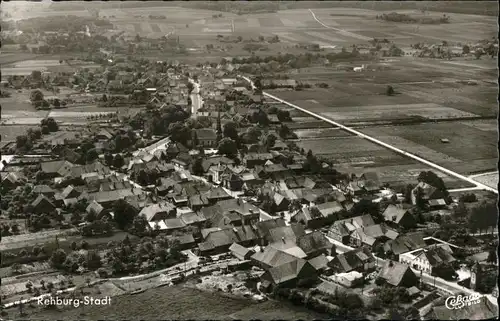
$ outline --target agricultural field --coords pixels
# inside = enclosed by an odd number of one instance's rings
[[[497,133],[494,131],[486,131],[463,123],[451,122],[442,122],[438,123],[429,123],[413,125],[380,127],[374,127],[362,129],[362,132],[394,146],[400,148],[448,168],[464,174],[492,170],[496,168],[498,156],[497,149]],[[444,143],[440,141],[445,138],[448,139],[450,143]]]
[[[28,312],[31,320],[52,319],[77,319],[85,313],[85,318],[92,319],[120,318],[135,319],[139,318],[144,319],[162,318],[183,319],[197,319],[202,314],[204,318],[213,319],[230,320],[250,315],[254,318],[266,320],[274,319],[277,315],[284,319],[317,319],[327,317],[303,308],[299,308],[287,303],[273,302],[256,303],[247,299],[241,299],[226,295],[198,290],[180,286],[162,287],[145,291],[134,295],[128,294],[112,298],[112,304],[104,306],[96,306],[91,309],[77,308],[69,307],[61,310],[57,309],[53,310],[38,308],[34,308]],[[8,310],[10,318],[18,313],[17,309]],[[139,307],[135,302],[144,302]]]

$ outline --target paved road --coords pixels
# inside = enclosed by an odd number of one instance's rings
[[[490,191],[496,194],[498,194],[497,190],[491,187],[487,186],[461,174],[452,171],[439,165],[424,159],[420,157],[388,144],[344,125],[325,117],[293,104],[263,91],[263,95],[299,110],[307,114],[336,126],[342,129],[374,143],[380,145],[397,153],[417,161],[442,172],[449,175],[468,182],[475,185],[481,189]],[[247,76],[239,76],[251,84],[253,90],[255,87],[252,81]]]
[[[355,38],[361,40],[366,41],[370,41],[373,39],[372,38],[364,36],[354,33],[341,29],[329,26],[325,24],[317,18],[313,11],[310,9],[309,9],[314,19],[320,24],[326,28],[334,30],[338,32],[339,34]]]

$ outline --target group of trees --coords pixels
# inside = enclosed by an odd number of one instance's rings
[[[132,245],[128,237],[116,246],[110,247],[110,250],[105,255],[107,266],[111,271],[113,275],[121,275],[133,273],[145,273],[164,268],[180,263],[186,260],[186,256],[180,252],[179,243],[178,241],[161,237],[157,237],[153,239],[147,237],[142,239],[140,243]]]
[[[16,147],[18,150],[27,151],[31,150],[33,148],[33,144],[38,140],[42,138],[42,135],[46,135],[52,132],[56,132],[60,129],[57,123],[52,117],[41,119],[40,128],[33,129],[29,128],[26,133],[26,135],[21,135],[16,137]]]
[[[392,12],[388,14],[377,15],[376,18],[377,19],[383,20],[391,22],[409,23],[432,24],[440,24],[449,23],[449,17],[445,14],[439,18],[427,17],[414,18],[407,14],[403,14]]]

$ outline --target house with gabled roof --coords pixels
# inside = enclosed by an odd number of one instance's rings
[[[365,247],[361,247],[337,255],[327,264],[332,268],[334,272],[341,273],[347,273],[352,271],[363,272],[367,272],[374,269],[376,264],[375,259],[369,248]]]
[[[412,191],[411,194],[411,200],[413,205],[417,205],[417,195],[419,192],[423,201],[428,202],[432,200],[435,200],[444,199],[445,196],[442,191],[431,185],[424,182],[419,182]]]
[[[39,165],[41,165],[41,173],[42,171],[44,177],[46,178],[63,177],[67,176],[71,174],[71,170],[75,165],[67,161],[63,160],[59,160],[57,161],[43,162]]]
[[[169,218],[175,217],[176,211],[176,207],[172,204],[168,202],[161,202],[156,204],[152,204],[145,207],[139,212],[139,215],[144,215],[149,223],[155,221],[165,220]]]
[[[260,209],[253,205],[240,199],[231,199],[219,201],[213,206],[202,208],[201,212],[212,224],[212,226],[237,226],[257,223],[260,217]]]
[[[310,283],[315,283],[318,278],[318,272],[308,261],[297,258],[291,261],[269,269],[261,276],[262,284],[262,288],[269,290],[277,287],[281,288],[288,287],[295,287],[299,281]]]
[[[377,224],[369,226],[357,228],[351,233],[350,240],[351,245],[359,247],[363,245],[372,248],[377,244],[384,244],[387,240],[391,240],[396,239],[399,234],[395,231],[389,228],[384,224]]]
[[[329,254],[330,250],[331,250],[332,244],[325,236],[322,232],[318,231],[314,231],[314,232],[303,235],[298,237],[296,241],[297,246],[302,249],[309,259],[316,257],[322,254]]]
[[[54,212],[56,210],[56,206],[45,196],[41,194],[30,204],[33,208],[33,212],[39,214],[45,213],[46,214]]]
[[[390,204],[383,213],[384,220],[389,226],[403,228],[407,229],[415,227],[417,223],[413,215],[409,210],[410,209],[405,209],[400,206]]]
[[[396,239],[392,240],[388,240],[384,245],[384,253],[390,253],[394,255],[399,259],[399,255],[404,253],[423,248],[427,246],[422,233],[410,233],[403,235],[399,235]]]
[[[390,260],[384,264],[378,275],[378,277],[384,280],[386,284],[391,285],[397,287],[404,287],[408,288],[418,285],[419,279],[411,269],[408,265]]]
[[[1,172],[2,176],[2,183],[1,181],[2,186],[1,186],[3,190],[11,190],[16,188],[16,187],[24,184],[26,180],[26,178],[22,172]]]
[[[370,214],[366,214],[364,215],[350,218],[342,220],[335,221],[328,231],[328,236],[344,244],[349,244],[350,236],[356,229],[371,226],[376,224]]]
[[[327,225],[332,222],[336,220],[337,216],[336,214],[344,211],[344,207],[339,203],[335,201],[336,202],[329,202],[320,204],[316,206],[317,211],[311,211],[312,207],[306,207],[299,210],[291,219],[296,222],[303,224],[308,228],[318,228]],[[315,215],[315,213],[319,213],[319,215]]]
[[[451,263],[456,261],[451,252],[446,244],[441,245],[434,245],[426,248],[420,249],[415,250],[410,252],[404,253],[399,256],[399,261],[408,265],[415,269],[431,274],[433,269],[444,263]]]

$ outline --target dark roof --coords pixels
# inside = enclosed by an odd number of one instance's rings
[[[266,266],[275,267],[298,259],[297,257],[284,251],[271,246],[267,246],[263,252],[257,252],[253,254],[251,258],[256,261],[257,261]]]
[[[296,279],[299,275],[301,271],[306,265],[310,265],[308,262],[302,259],[297,258],[290,262],[285,263],[279,266],[274,267],[268,270],[268,272],[272,279],[275,284],[280,284],[292,280]]]
[[[410,268],[408,265],[397,262],[391,261],[387,261],[379,273],[379,277],[385,279],[388,284],[395,286],[399,286],[403,280],[404,276],[408,274],[412,274],[415,276],[414,272]]]
[[[423,250],[422,254],[425,256],[431,265],[432,266],[436,266],[442,263],[449,263],[455,261],[455,258],[446,250],[443,247],[439,246],[433,246]]]
[[[173,218],[169,219],[165,219],[164,222],[167,227],[167,230],[172,229],[180,229],[186,227],[186,224],[179,218]]]
[[[235,257],[236,257],[241,260],[245,260],[245,258],[248,254],[252,252],[253,251],[236,243],[233,243],[229,249]]]
[[[205,140],[216,140],[217,138],[217,134],[215,130],[206,128],[201,128],[203,129],[195,129],[195,132],[198,139]]]
[[[175,210],[177,208],[172,204],[166,201],[154,204],[145,207],[140,211],[139,215],[144,215],[148,221],[152,220],[156,214],[161,213],[169,213]]]
[[[45,204],[43,203],[47,204],[53,208],[56,208],[52,202],[42,194],[40,194],[32,203],[31,205],[34,207],[38,207],[40,205]]]
[[[276,218],[264,221],[260,221],[255,224],[255,229],[256,227],[257,231],[261,237],[268,237],[270,234],[270,230],[277,227],[285,227],[286,223],[284,219],[280,217],[279,217],[277,218]]]
[[[367,262],[371,262],[375,260],[375,259],[369,249],[365,247],[361,247],[359,248],[345,252],[336,256],[332,261],[332,264],[336,265],[344,272],[349,272],[362,267]]]
[[[426,247],[426,243],[423,239],[422,233],[411,233],[413,234],[400,235],[396,239],[387,241],[384,247],[384,251],[392,251],[396,255],[422,248]]]
[[[307,261],[317,270],[319,270],[324,269],[328,267],[328,260],[324,254],[319,255],[321,256],[317,256]]]
[[[296,241],[298,237],[305,235],[305,232],[301,224],[292,224],[289,226],[277,227],[269,230],[269,237],[268,241],[271,243],[276,242],[281,242],[283,239],[292,241]]]
[[[330,250],[332,245],[321,231],[314,231],[314,232],[298,237],[297,241],[297,245],[308,255],[314,252],[319,251],[326,250]]]

